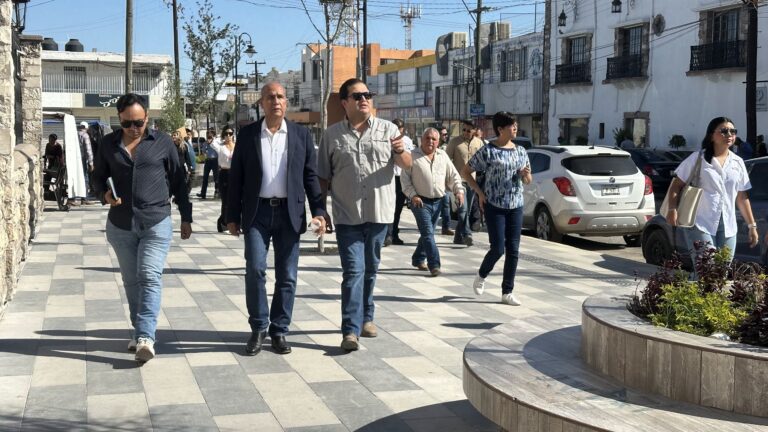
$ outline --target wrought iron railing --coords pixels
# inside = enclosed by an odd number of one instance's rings
[[[556,66],[556,77],[555,82],[556,84],[575,83],[591,83],[591,62],[587,61],[580,63],[562,64]]]
[[[746,45],[745,41],[731,41],[727,42],[718,42],[695,46],[691,46],[690,67],[690,71],[697,71],[746,66]]]
[[[626,78],[635,77],[640,77],[644,76],[642,55],[638,54],[636,55],[629,55],[610,58],[607,59],[607,68],[606,79]]]
[[[68,73],[44,73],[42,77],[43,85],[43,92],[60,93],[82,93],[105,94],[123,94],[125,87],[125,77],[120,75],[92,76]],[[138,75],[133,76],[133,91],[138,94],[147,95],[164,95],[167,81],[154,77]]]

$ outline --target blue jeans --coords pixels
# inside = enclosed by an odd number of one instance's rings
[[[463,184],[465,188],[465,197],[463,205],[458,208],[458,221],[455,232],[454,241],[460,241],[465,237],[469,237],[472,235],[471,228],[471,224],[470,220],[472,211],[472,205],[475,195],[474,191],[472,189],[465,181]]]
[[[131,231],[118,228],[108,221],[106,227],[106,236],[117,257],[128,303],[131,323],[134,329],[134,338],[144,337],[155,340],[157,320],[161,305],[163,267],[169,250],[173,232],[171,218],[169,216],[153,226],[145,226],[133,219]]]
[[[439,252],[434,237],[434,233],[440,213],[443,198],[430,199],[422,197],[423,207],[418,207],[412,206],[411,209],[414,215],[420,234],[417,246],[412,256],[412,265],[416,266],[426,260],[429,269],[440,268],[440,261]]]
[[[374,310],[373,291],[380,259],[381,250],[387,231],[387,224],[373,223],[364,223],[357,225],[336,225],[336,235],[343,274],[341,299],[342,319],[341,331],[343,335],[350,334],[359,335],[364,322],[374,321]]]
[[[514,288],[514,282],[519,256],[519,249],[521,234],[523,207],[512,209],[501,209],[486,202],[484,211],[490,244],[490,249],[486,254],[479,270],[479,276],[486,278],[502,255],[506,254],[503,273],[502,294],[511,293]]]
[[[446,191],[446,193],[442,200],[441,215],[441,219],[442,229],[446,230],[450,228],[451,216],[451,200],[450,198],[451,192]]]
[[[710,247],[720,249],[727,246],[730,250],[730,255],[729,259],[733,261],[737,242],[737,236],[726,237],[724,231],[724,223],[721,215],[721,218],[716,233],[714,237],[708,233],[701,231],[695,226],[689,228],[685,228],[685,235],[688,249],[693,265],[693,274],[694,280],[698,279],[696,271],[696,262],[698,254],[695,248],[695,242],[700,241],[704,243],[708,243]]]
[[[288,333],[291,321],[295,295],[299,253],[299,234],[295,232],[291,224],[286,204],[274,207],[263,201],[259,205],[253,225],[244,230],[244,239],[246,266],[245,287],[246,302],[251,330],[256,333],[268,329],[270,336],[282,336]],[[271,238],[274,248],[275,276],[275,287],[270,311],[267,303],[266,282],[267,256]]]

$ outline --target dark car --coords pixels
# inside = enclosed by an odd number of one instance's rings
[[[760,244],[753,248],[749,247],[748,232],[747,224],[738,210],[736,213],[738,228],[735,259],[744,262],[757,262],[764,266],[768,266],[767,246],[762,237],[768,232],[768,157],[762,157],[745,162],[749,175],[752,188],[748,192],[753,214],[758,225],[758,234],[760,238]],[[648,264],[660,265],[665,260],[671,257],[673,251],[677,250],[681,257],[685,268],[692,268],[685,237],[685,230],[670,226],[662,215],[655,215],[644,227],[641,240],[643,256]]]
[[[672,159],[662,152],[644,148],[623,149],[630,153],[631,158],[643,174],[647,175],[651,179],[656,200],[661,201],[664,197],[674,175],[674,171],[680,163],[680,160]]]

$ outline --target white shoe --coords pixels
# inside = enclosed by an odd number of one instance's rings
[[[135,359],[140,362],[146,362],[154,358],[155,354],[154,345],[154,341],[148,338],[144,337],[138,338]]]
[[[502,297],[501,302],[508,305],[516,306],[520,306],[521,302],[515,297],[513,293],[510,293],[506,294],[502,294]]]
[[[133,339],[129,340],[127,347],[127,350],[131,352],[135,352],[137,348],[137,343],[136,339],[131,338]]]
[[[483,294],[484,290],[485,280],[486,279],[477,274],[475,278],[473,283],[473,287],[474,291],[478,296]]]

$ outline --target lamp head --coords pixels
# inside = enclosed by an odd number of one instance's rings
[[[622,5],[622,4],[621,0],[613,0],[612,3],[612,10],[611,8],[612,13],[621,13]]]

